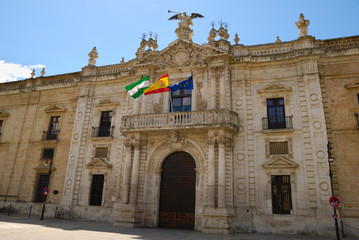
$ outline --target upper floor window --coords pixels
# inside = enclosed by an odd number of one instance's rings
[[[100,126],[98,136],[110,136],[111,128],[112,115],[112,111],[103,111],[105,112],[101,112]]]
[[[358,104],[359,102],[359,94],[357,94]]]
[[[54,151],[54,149],[52,148],[47,148],[43,149],[42,159],[47,159],[45,160],[49,159],[53,159]]]
[[[272,201],[273,214],[290,214],[292,208],[291,187],[290,176],[288,175],[280,175],[278,176],[271,176]]]
[[[0,136],[2,133],[3,120],[0,120]]]
[[[275,98],[273,99],[267,99],[266,104],[267,102],[267,109],[268,125],[268,129],[277,129],[286,128],[285,110],[284,107],[284,99],[282,98]]]
[[[108,154],[108,147],[96,147],[95,152],[95,157],[98,158],[107,158]]]
[[[191,111],[192,93],[192,89],[178,89],[178,90],[171,92],[172,102],[172,112],[182,112]]]
[[[58,131],[59,133],[60,116],[51,116],[49,125],[48,130],[49,131],[45,132],[44,131],[43,140],[53,140],[57,139]]]

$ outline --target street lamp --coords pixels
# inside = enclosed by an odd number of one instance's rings
[[[50,162],[50,164],[49,169],[47,182],[46,187],[48,190],[51,175],[52,171],[52,168],[53,160],[51,157]],[[41,215],[40,220],[43,220],[44,212],[45,212],[45,208],[47,197],[48,194],[45,194],[45,198],[43,203]],[[48,165],[48,160],[46,159],[45,165]]]
[[[332,197],[336,196],[334,194],[333,182],[332,178],[331,161],[333,161],[331,150],[332,150],[331,144],[328,140],[327,149],[328,156],[329,172],[331,186],[332,196]],[[334,206],[333,205],[334,215],[333,214],[335,222],[336,234],[337,240],[340,240],[339,230],[337,218],[336,207]]]

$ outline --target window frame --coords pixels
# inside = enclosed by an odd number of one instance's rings
[[[266,101],[267,117],[268,125],[268,129],[285,129],[286,127],[285,103],[285,101],[284,97],[279,98],[267,98]],[[274,102],[271,104],[269,104],[269,100],[270,101]],[[282,104],[280,102],[281,100]]]
[[[192,111],[192,89],[178,89],[178,90],[171,92],[171,99],[170,104],[171,106],[170,111],[173,112],[188,112]],[[174,101],[177,101],[175,100],[180,100],[180,105],[178,106],[174,106]],[[185,106],[184,101],[187,99],[189,99],[189,104],[186,104]],[[175,111],[179,108],[182,110]]]

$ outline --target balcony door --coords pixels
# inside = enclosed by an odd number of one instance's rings
[[[171,92],[172,102],[172,112],[182,112],[191,111],[192,91],[192,89],[178,89],[178,90]]]
[[[60,116],[51,116],[50,121],[49,127],[47,135],[47,139],[57,139],[57,136],[59,128],[60,120]]]
[[[99,135],[97,136],[110,136],[111,128],[112,115],[112,111],[105,111],[101,113],[100,126],[99,131]]]
[[[267,99],[267,106],[268,124],[268,128],[271,129],[279,129],[286,128],[285,114],[284,103],[284,99],[282,98],[276,98],[272,99]]]
[[[164,162],[162,167],[160,196],[159,219],[158,227],[163,228],[171,228],[190,229],[194,229],[195,209],[195,192],[196,176],[194,159],[188,153],[182,152],[175,152],[168,156]]]

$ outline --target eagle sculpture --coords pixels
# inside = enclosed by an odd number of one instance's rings
[[[182,18],[181,13],[177,13],[179,14],[174,15],[167,20],[181,20]],[[192,13],[191,16],[188,16],[189,17],[192,19],[199,18],[204,18],[204,16],[198,13]],[[183,13],[183,17],[188,15],[186,13],[186,12]],[[170,11],[169,12],[170,14]]]

